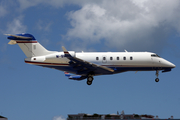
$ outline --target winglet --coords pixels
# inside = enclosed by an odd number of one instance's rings
[[[68,52],[64,46],[62,46],[62,48],[64,52]]]
[[[68,72],[64,72],[65,76],[70,77],[71,76]]]
[[[125,50],[123,51],[127,52],[129,51]]]
[[[72,57],[69,53],[64,46],[62,46],[63,52],[64,50],[65,57]]]

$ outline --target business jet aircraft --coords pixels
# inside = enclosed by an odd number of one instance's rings
[[[70,79],[79,81],[87,78],[87,85],[91,85],[94,78],[92,77],[99,75],[107,75],[125,72],[128,71],[156,71],[156,76],[158,77],[154,80],[157,82],[159,81],[158,74],[159,76],[159,71],[165,72],[169,72],[173,68],[175,68],[175,65],[168,61],[158,56],[157,54],[149,52],[126,52],[128,51],[122,52],[78,52],[70,51],[66,50],[66,48],[62,46],[62,48],[63,52],[51,51],[49,51],[43,47],[40,43],[37,42],[33,35],[25,33],[14,35],[9,34],[5,34],[9,36],[7,38],[11,40],[8,44],[15,45],[13,44],[18,44],[19,46],[27,57],[25,60],[26,63],[40,66],[44,67],[53,68],[59,70],[64,71],[65,75],[66,76]],[[71,75],[68,73],[77,74],[75,75]]]

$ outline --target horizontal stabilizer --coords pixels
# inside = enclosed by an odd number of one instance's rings
[[[36,40],[33,35],[26,33],[21,33],[23,34],[18,34],[14,35],[10,34],[4,34],[8,36],[8,39],[13,40]]]
[[[15,40],[11,40],[8,44],[13,45],[17,43]]]

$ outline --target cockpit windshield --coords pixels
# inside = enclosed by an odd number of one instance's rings
[[[161,57],[156,54],[151,54],[151,57]]]

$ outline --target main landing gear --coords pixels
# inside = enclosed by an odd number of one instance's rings
[[[158,79],[159,73],[158,69],[157,71],[156,69],[156,73],[157,79],[156,77],[155,82],[159,82],[159,77]]]
[[[91,85],[93,81],[93,79],[94,79],[92,75],[89,75],[87,78],[87,85]]]

